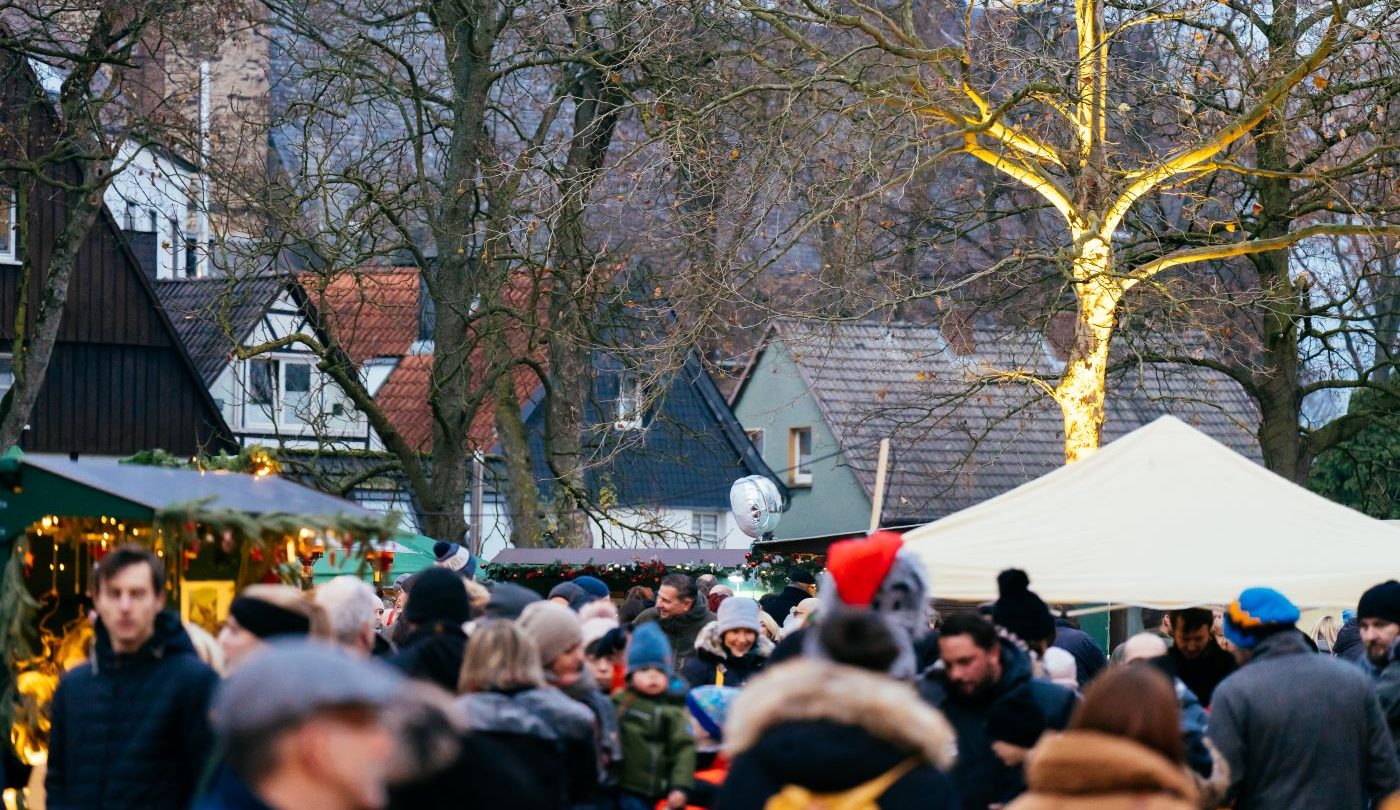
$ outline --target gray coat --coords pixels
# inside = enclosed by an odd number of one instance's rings
[[[1311,650],[1301,633],[1284,631],[1261,640],[1249,663],[1222,682],[1215,692],[1208,735],[1228,762],[1231,772],[1229,794],[1238,809],[1305,807],[1311,810],[1364,810],[1370,800],[1379,800],[1400,786],[1400,774],[1387,725],[1369,678],[1354,666]]]

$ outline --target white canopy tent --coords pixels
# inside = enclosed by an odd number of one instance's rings
[[[982,601],[996,599],[996,574],[1016,566],[1029,572],[1032,589],[1047,601],[1172,607],[1227,603],[1246,587],[1267,586],[1278,589],[1301,607],[1353,607],[1362,592],[1379,581],[1400,576],[1400,529],[1320,497],[1269,471],[1173,417],[1166,416],[1107,445],[1087,459],[1059,469],[994,498],[904,534],[907,548],[917,552],[931,575],[933,593],[943,599]]]

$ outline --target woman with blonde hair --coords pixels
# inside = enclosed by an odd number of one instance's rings
[[[470,732],[489,737],[510,749],[533,768],[539,784],[559,785],[558,804],[562,807],[584,799],[596,785],[598,776],[593,714],[587,707],[547,684],[538,649],[513,621],[489,620],[479,624],[469,643],[458,683],[462,695],[457,702]]]
[[[303,591],[287,585],[255,584],[247,587],[232,601],[227,619],[217,638],[223,651],[227,668],[233,670],[252,653],[264,646],[268,640],[282,636],[307,636],[329,640],[332,634],[328,618],[324,610],[313,602]]]
[[[1334,654],[1337,640],[1341,627],[1341,623],[1336,616],[1329,614],[1321,617],[1313,627],[1310,636],[1316,645],[1319,653]]]

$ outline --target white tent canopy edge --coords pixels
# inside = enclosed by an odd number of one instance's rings
[[[1325,499],[1265,469],[1172,416],[1164,416],[1102,448],[1088,459],[1058,469],[1008,492],[905,534],[906,546],[924,561],[938,599],[974,601],[995,600],[997,572],[1014,566],[1028,571],[1032,589],[1048,602],[1135,605],[1164,608],[1228,603],[1247,587],[1273,586],[1301,607],[1349,607],[1369,586],[1400,575],[1400,528]]]

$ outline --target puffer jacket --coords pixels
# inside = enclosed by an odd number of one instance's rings
[[[1008,806],[1008,810],[1195,810],[1197,793],[1190,775],[1184,765],[1174,764],[1162,755],[1131,739],[1088,730],[1075,730],[1063,734],[1047,735],[1029,755],[1026,767],[1028,791]]]
[[[633,623],[634,627],[650,622],[657,622],[671,643],[675,669],[679,672],[688,660],[694,656],[696,640],[701,630],[708,624],[717,620],[717,616],[709,610],[704,600],[697,600],[689,612],[681,615],[662,619],[655,606],[642,612]]]
[[[46,781],[47,806],[53,810],[100,808],[107,810],[183,810],[189,806],[214,742],[208,720],[209,702],[219,679],[199,658],[176,613],[165,610],[156,616],[154,635],[136,653],[117,655],[100,620],[96,623],[94,654],[88,663],[73,669],[62,678],[52,701],[48,769]]]
[[[470,732],[485,736],[503,745],[535,769],[533,774],[540,784],[558,785],[561,807],[587,799],[596,787],[598,776],[593,714],[589,709],[552,686],[507,692],[469,693],[458,698],[456,706],[464,713],[465,724]]]
[[[920,680],[918,688],[926,701],[943,712],[956,731],[958,740],[958,756],[953,775],[964,809],[983,810],[992,805],[1008,802],[1023,792],[1025,786],[1022,768],[1007,766],[993,750],[989,722],[994,715],[1024,715],[1023,706],[1032,706],[1042,714],[1046,730],[1065,729],[1077,702],[1077,695],[1068,688],[1032,678],[1033,667],[1029,656],[1013,644],[1004,642],[1000,645],[1002,676],[1000,681],[976,696],[963,696],[945,682],[943,669],[930,669]]]
[[[742,657],[734,657],[724,645],[717,621],[705,625],[697,637],[694,646],[695,656],[689,660],[681,670],[681,674],[691,687],[716,684],[735,687],[740,687],[752,676],[764,668],[775,647],[774,643],[760,634],[751,650]],[[722,684],[718,677],[723,673]]]
[[[624,791],[651,799],[659,799],[673,790],[689,790],[693,785],[696,762],[695,744],[683,703],[683,693],[678,687],[659,696],[644,696],[628,688],[614,696],[618,714],[623,756],[618,786]]]
[[[774,796],[783,795],[789,806],[813,807],[822,795],[843,793],[882,778],[894,780],[877,793],[874,803],[884,809],[956,810],[959,806],[951,780],[945,772],[953,760],[956,745],[952,728],[938,712],[920,702],[911,686],[880,674],[816,659],[798,659],[772,667],[750,682],[732,708],[725,732],[725,751],[732,761],[716,806],[722,810],[762,810]]]

